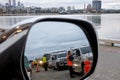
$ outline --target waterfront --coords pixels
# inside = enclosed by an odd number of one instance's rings
[[[96,30],[97,28],[98,35],[100,39],[104,39],[102,38],[109,39],[120,40],[120,35],[119,37],[120,31],[120,22],[119,24],[120,18],[120,14],[94,14],[96,15],[91,14],[87,15],[89,14],[78,14],[74,15],[56,15],[59,16],[71,17],[86,19],[94,23],[95,25]],[[39,15],[31,15],[33,16],[28,15],[30,16],[0,16],[0,28],[9,28],[16,23],[24,20],[27,19],[35,17],[38,17]],[[41,15],[39,16],[49,16],[47,15]]]

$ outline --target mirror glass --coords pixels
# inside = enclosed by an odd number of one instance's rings
[[[46,21],[44,22],[40,22],[33,25],[28,35],[24,55],[26,59],[25,60],[27,61],[24,61],[25,65],[25,68],[30,79],[31,77],[32,79],[33,80],[70,80],[74,78],[74,80],[78,80],[89,72],[91,68],[93,60],[93,56],[89,42],[85,34],[81,28],[74,24],[66,22],[52,21]]]

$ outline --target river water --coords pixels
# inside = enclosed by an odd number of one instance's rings
[[[102,39],[104,38],[111,39],[120,40],[120,14],[95,14],[97,15],[89,14],[91,15],[83,14],[79,14],[75,15],[62,15],[64,16],[68,17],[67,16],[71,17],[80,18],[86,19],[92,22],[93,22],[93,25],[94,23],[96,30],[97,28],[98,36],[101,40]],[[39,17],[35,15],[33,16],[0,16],[0,28],[9,28],[14,24],[18,22],[23,21],[23,20],[35,17]]]

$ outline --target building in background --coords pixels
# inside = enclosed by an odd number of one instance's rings
[[[16,0],[13,0],[13,7],[16,7]]]
[[[9,6],[11,6],[11,0],[9,0]]]
[[[87,12],[92,12],[93,9],[91,4],[88,4],[87,7]]]
[[[18,6],[21,6],[21,2],[19,0],[18,2]]]
[[[0,7],[1,9],[2,5],[0,2]]]
[[[98,12],[102,11],[101,10],[101,7],[102,3],[101,5],[101,0],[93,0],[92,3],[92,5],[93,9],[97,11]]]

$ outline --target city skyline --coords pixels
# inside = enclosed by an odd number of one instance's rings
[[[75,0],[77,1],[73,0],[69,0],[65,1],[66,0],[59,0],[61,1],[57,0],[40,0],[42,1],[36,0],[30,0],[32,1],[24,0],[16,0],[16,6],[18,2],[19,1],[24,4],[24,6],[28,7],[32,6],[41,7],[46,7],[44,8],[49,7],[58,7],[65,6],[63,7],[71,6],[75,6],[75,8],[79,8],[83,9],[84,8],[84,4],[88,5],[86,4],[92,4],[92,0]],[[109,9],[120,9],[120,0],[101,0],[102,2],[102,8]],[[3,2],[3,0],[0,0],[0,2],[3,6],[5,3],[9,3],[9,0],[7,0]]]

